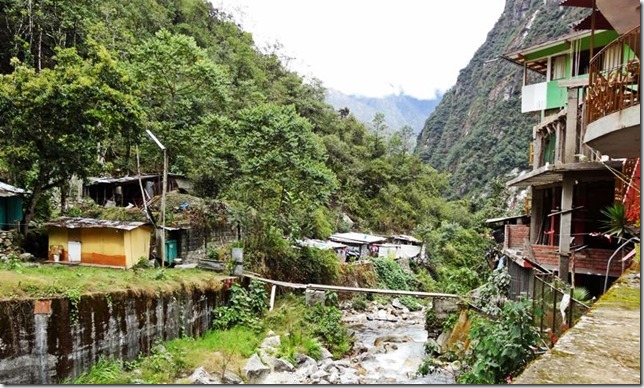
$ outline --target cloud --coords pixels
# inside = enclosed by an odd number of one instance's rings
[[[436,91],[444,92],[454,84],[460,70],[465,67],[503,11],[504,0],[397,0],[393,1],[337,0],[211,0],[214,5],[233,13],[246,31],[251,32],[259,49],[278,41],[283,47],[281,52],[292,59],[287,66],[304,76],[319,78],[327,88],[339,89],[343,93],[377,97],[402,91],[418,98],[433,98]]]

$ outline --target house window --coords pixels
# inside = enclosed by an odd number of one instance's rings
[[[552,58],[552,65],[551,80],[555,80],[562,79],[566,77],[566,66],[567,60],[566,55],[561,55]]]

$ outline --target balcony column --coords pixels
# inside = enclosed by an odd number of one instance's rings
[[[567,109],[565,133],[565,141],[562,159],[563,163],[571,163],[575,162],[575,155],[577,138],[578,120],[577,121],[578,113],[578,87],[570,87],[566,90],[568,91]]]
[[[570,211],[572,207],[574,188],[574,179],[569,176],[564,175],[563,181],[561,203],[561,211],[565,211],[561,215],[560,221],[559,256],[559,276],[564,282],[568,283],[569,262],[571,241],[572,211]]]
[[[531,244],[538,244],[537,240],[539,233],[543,227],[543,190],[536,189],[533,185],[531,188],[532,192],[532,199],[530,219],[530,235],[529,239]]]

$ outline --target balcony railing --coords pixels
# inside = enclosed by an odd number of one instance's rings
[[[590,66],[586,116],[585,121],[588,124],[608,115],[640,103],[640,25],[624,34],[604,48],[591,59]]]

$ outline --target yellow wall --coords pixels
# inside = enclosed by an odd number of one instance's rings
[[[68,262],[68,240],[77,240],[81,242],[81,263],[125,266],[129,268],[138,263],[140,257],[149,258],[151,228],[147,226],[142,226],[130,231],[107,228],[94,228],[70,229],[55,227],[49,228],[49,245],[61,245],[65,251],[64,259]]]
[[[124,241],[127,269],[137,264],[141,257],[149,258],[149,254],[151,234],[152,229],[146,226],[143,226],[127,232],[124,237]]]

